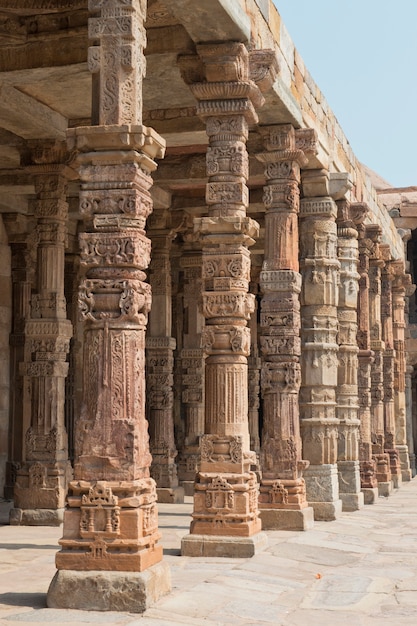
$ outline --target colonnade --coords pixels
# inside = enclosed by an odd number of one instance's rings
[[[142,95],[145,1],[107,3],[91,0],[89,66],[95,82],[92,124],[68,130],[67,144],[33,145],[29,159],[36,187],[32,247],[37,251],[35,292],[31,295],[25,270],[15,274],[15,314],[22,322],[12,353],[15,378],[22,377],[23,425],[13,436],[21,441],[22,456],[15,471],[13,523],[60,523],[67,498],[56,576],[47,597],[50,606],[78,606],[77,596],[99,583],[104,609],[115,606],[118,596],[135,583],[148,598],[169,590],[169,577],[159,541],[157,501],[180,502],[184,491],[194,497],[191,531],[181,542],[185,555],[250,556],[266,544],[263,528],[308,530],[316,519],[333,520],[344,510],[356,510],[411,478],[407,438],[405,307],[411,283],[403,259],[392,259],[389,246],[381,242],[381,228],[370,221],[366,204],[353,201],[347,177],[335,177],[318,162],[315,131],[286,124],[258,126],[258,111],[278,69],[272,51],[250,51],[241,43],[204,44],[178,60],[183,76],[197,102],[197,113],[208,132],[206,213],[173,229],[169,208],[157,208],[146,226],[152,207],[152,175],[165,151],[164,139],[142,124]],[[78,296],[83,354],[82,397],[75,423],[75,459],[72,476],[64,418],[67,358],[73,333],[64,298],[64,258],[68,179],[80,179],[79,211],[83,221],[80,243]],[[255,155],[264,168],[262,235],[250,208],[248,143],[249,131],[259,138]],[[251,267],[250,247],[263,244],[261,272]],[[182,314],[171,315],[180,299]],[[173,291],[173,272],[181,279]],[[139,610],[135,599],[127,609]]]

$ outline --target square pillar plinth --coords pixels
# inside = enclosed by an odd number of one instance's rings
[[[309,506],[299,510],[260,508],[260,516],[263,530],[283,530],[302,531],[311,530],[314,526],[314,512],[313,507]]]
[[[358,510],[364,506],[364,495],[361,490],[360,481],[360,470],[359,461],[355,460],[350,460],[346,461],[338,461],[339,495],[342,502],[342,511],[354,511]]]
[[[142,572],[108,571],[84,571],[62,570],[57,571],[50,585],[47,596],[47,608],[72,609],[94,611],[123,611],[137,613],[142,613],[155,603],[161,597],[169,593],[171,589],[170,572],[169,566],[163,561]]]
[[[329,464],[311,465],[304,471],[304,477],[306,484],[306,488],[308,503],[314,510],[314,519],[318,521],[332,521],[338,518],[342,511],[342,501],[339,496],[338,475],[337,465]]]
[[[252,556],[258,551],[264,549],[267,543],[266,535],[262,533],[258,507],[258,485],[255,473],[249,469],[255,458],[255,454],[243,451],[243,437],[237,436],[204,435],[201,439],[201,461],[195,484],[193,518],[190,529],[190,534],[182,539],[182,556],[205,556],[247,558]]]

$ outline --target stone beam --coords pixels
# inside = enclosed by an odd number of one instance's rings
[[[198,43],[217,41],[239,41],[244,42],[250,39],[251,31],[251,21],[249,16],[245,11],[242,0],[176,0],[175,3],[164,0],[164,4],[175,17],[183,24],[194,41]]]
[[[15,134],[26,139],[36,138],[40,139],[47,138],[65,138],[65,134],[67,127],[67,122],[66,118],[45,105],[35,100],[29,96],[10,86],[4,84],[0,86],[0,117],[2,121],[2,127]]]

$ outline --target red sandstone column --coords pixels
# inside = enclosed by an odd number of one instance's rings
[[[385,453],[384,403],[383,405],[384,395],[383,358],[385,346],[382,336],[381,307],[381,274],[384,263],[380,251],[381,227],[375,224],[367,225],[366,232],[373,244],[370,258],[369,275],[370,284],[369,295],[369,317],[371,348],[374,354],[374,359],[371,365],[371,423],[373,456],[376,462],[376,476],[378,483],[379,495],[388,496],[392,490],[392,485],[389,455]]]
[[[315,149],[315,137],[313,132],[308,130],[295,131],[291,125],[260,128],[266,150],[256,157],[265,164],[266,185],[264,189],[265,217],[265,254],[260,283],[262,293],[260,325],[261,329],[260,345],[263,358],[261,381],[263,400],[263,421],[261,459],[262,476],[261,481],[259,503],[263,527],[269,529],[282,528],[300,530],[311,528],[313,524],[313,510],[307,503],[303,471],[309,463],[302,460],[298,397],[301,379],[300,362],[300,311],[299,294],[301,290],[301,276],[299,272],[298,214],[299,204],[300,165],[305,164],[307,159],[301,147]]]
[[[414,289],[411,279],[411,275],[405,272],[404,261],[393,261],[394,279],[392,287],[393,305],[393,334],[395,355],[394,366],[394,403],[395,425],[395,446],[398,451],[401,467],[402,480],[407,481],[411,480],[411,471],[409,453],[407,442],[406,405],[406,363],[405,340],[405,298],[413,293]]]
[[[338,289],[340,264],[337,255],[337,228],[336,224],[337,208],[335,201],[329,196],[329,173],[325,170],[303,171],[302,182],[304,195],[300,207],[300,266],[302,278],[301,303],[302,379],[300,393],[300,409],[303,455],[311,464],[303,474],[306,481],[308,503],[314,508],[315,519],[330,521],[336,518],[341,511],[342,505],[339,495],[337,460],[337,444],[339,421],[336,414],[336,398],[338,367],[337,320]]]
[[[258,233],[258,224],[246,216],[249,197],[246,183],[248,175],[248,157],[246,146],[249,126],[258,122],[255,108],[264,102],[257,85],[251,80],[249,54],[243,44],[230,43],[198,46],[197,50],[204,67],[204,80],[190,86],[198,102],[197,113],[205,120],[209,144],[207,155],[208,184],[205,190],[209,216],[195,219],[195,228],[200,234],[203,257],[203,296],[202,309],[207,323],[203,333],[203,346],[207,354],[205,370],[205,434],[201,440],[201,462],[195,485],[193,519],[189,535],[182,542],[183,555],[252,556],[260,542],[264,543],[257,503],[258,490],[255,473],[250,469],[256,457],[249,447],[248,411],[248,373],[247,358],[250,347],[250,332],[247,323],[254,308],[254,296],[248,293],[250,277],[250,257],[248,247],[252,245]]]
[[[178,463],[180,483],[183,487],[186,495],[194,495],[194,480],[198,470],[199,440],[204,433],[204,352],[201,346],[201,336],[204,325],[204,318],[198,305],[201,296],[202,286],[202,262],[201,251],[189,249],[181,257],[180,264],[184,273],[183,302],[185,326],[185,331],[183,335],[183,349],[181,350],[182,386],[181,398],[185,416],[185,432],[184,447],[180,454]],[[186,246],[190,248],[192,243],[187,241]]]
[[[381,305],[382,336],[384,341],[385,347],[383,358],[384,398],[384,450],[389,455],[390,461],[390,470],[394,488],[400,487],[402,481],[401,472],[401,468],[398,451],[395,446],[395,416],[394,393],[394,367],[395,357],[393,333],[393,306],[392,285],[394,278],[389,245],[381,243],[380,248],[381,255],[385,262],[381,275],[381,290],[383,295]]]
[[[33,204],[34,215],[37,222],[36,229],[37,246],[36,289],[30,300],[30,316],[25,325],[26,342],[25,360],[20,367],[29,391],[30,403],[30,423],[25,433],[23,465],[18,472],[14,492],[15,507],[11,512],[11,524],[59,525],[62,521],[67,489],[72,472],[68,456],[68,443],[64,420],[65,381],[68,371],[67,355],[73,327],[67,317],[64,289],[64,261],[68,207],[66,199],[68,181],[75,173],[64,164],[68,156],[65,144],[51,142],[40,146],[34,144],[31,148],[29,171],[33,174],[37,197]]]
[[[336,414],[339,420],[338,454],[339,491],[344,511],[358,510],[365,503],[360,488],[359,453],[359,428],[358,369],[357,320],[358,286],[358,236],[357,225],[365,218],[365,211],[362,205],[351,204],[345,200],[338,201],[337,231],[338,235],[338,256],[340,263],[339,302],[338,303],[338,381],[336,395]]]
[[[172,280],[170,255],[172,236],[167,228],[156,228],[151,231],[153,257],[150,267],[150,278],[153,306],[149,321],[149,328],[146,340],[147,407],[149,418],[150,444],[152,457],[151,476],[156,480],[158,501],[168,503],[184,502],[184,491],[178,484],[176,460],[177,454],[174,433],[174,351],[177,343],[172,335],[172,294],[171,284]],[[157,211],[163,214],[156,220],[159,226],[167,225],[163,211]]]
[[[373,353],[371,349],[369,321],[369,290],[370,286],[369,275],[369,260],[374,245],[371,239],[366,236],[366,226],[360,223],[358,227],[359,239],[359,271],[360,277],[359,281],[358,310],[357,314],[358,326],[357,341],[359,349],[358,356],[358,385],[360,432],[360,444],[359,449],[361,484],[361,489],[364,494],[364,504],[374,504],[378,497],[378,489],[376,477],[376,463],[372,456],[371,402],[371,365],[373,361]]]
[[[159,538],[155,483],[149,472],[151,460],[145,411],[145,333],[152,292],[144,273],[150,261],[150,242],[145,233],[146,219],[152,209],[150,190],[152,183],[151,173],[157,167],[153,159],[164,156],[164,142],[153,130],[142,126],[142,79],[146,69],[144,59],[146,0],[90,0],[89,7],[93,15],[89,23],[89,36],[96,44],[89,49],[89,68],[96,75],[95,106],[97,125],[68,130],[68,146],[78,154],[76,162],[81,180],[80,209],[86,231],[80,235],[82,278],[79,290],[80,314],[84,324],[84,357],[83,402],[76,428],[76,456],[73,481],[70,485],[60,552],[56,556],[57,573],[48,592],[48,606],[84,609],[143,611],[170,587],[169,571],[163,561]]]

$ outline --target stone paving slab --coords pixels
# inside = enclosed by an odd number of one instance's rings
[[[264,551],[249,559],[180,557],[180,539],[190,531],[191,498],[186,498],[186,504],[159,504],[165,558],[171,568],[172,592],[143,614],[46,609],[46,592],[55,572],[54,559],[61,533],[60,528],[10,526],[6,525],[8,504],[0,502],[0,562],[0,625],[23,626],[42,624],[61,625],[104,624],[122,626],[331,626],[345,622],[360,626],[409,626],[415,622],[417,615],[417,478],[386,498],[379,498],[377,503],[352,513],[343,513],[338,520],[331,522],[316,522],[313,529],[306,532],[280,531],[267,531],[269,545]]]

